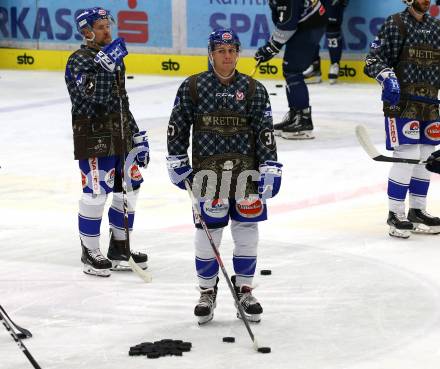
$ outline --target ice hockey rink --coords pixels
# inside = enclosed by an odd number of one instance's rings
[[[138,203],[132,247],[148,251],[153,282],[147,285],[133,273],[114,272],[109,279],[83,275],[77,229],[77,208],[81,190],[80,173],[74,160],[69,99],[61,72],[22,72],[1,70],[0,78],[0,303],[16,323],[30,330],[34,337],[23,341],[42,368],[85,368],[108,369],[156,368],[349,369],[439,369],[440,362],[440,236],[413,235],[408,241],[388,237],[386,184],[389,164],[372,161],[356,142],[354,127],[361,123],[367,127],[377,148],[384,154],[384,136],[379,85],[315,84],[310,88],[316,139],[309,141],[277,140],[279,159],[284,165],[281,193],[269,202],[269,220],[260,225],[260,245],[254,294],[265,308],[261,323],[251,325],[260,345],[272,347],[271,354],[256,353],[242,322],[236,318],[232,298],[224,280],[220,280],[218,301],[213,322],[199,328],[192,313],[199,295],[194,269],[193,230],[190,200],[187,194],[170,183],[165,165],[167,124],[175,93],[183,79],[137,75],[126,81],[132,110],[140,128],[149,130],[152,163],[143,173],[145,180]],[[167,338],[191,341],[194,348],[181,357],[170,356],[154,359],[127,356],[131,345]],[[32,366],[2,326],[0,332],[0,369],[24,369]],[[285,114],[287,105],[283,89],[275,87],[281,81],[263,81],[270,94],[275,122]],[[427,210],[434,215],[440,215],[440,176],[433,174]],[[232,275],[232,240],[228,229],[220,249],[228,271]],[[103,217],[101,249],[107,251],[107,220]],[[223,336],[235,336],[236,343],[222,343]],[[260,276],[260,269],[272,269],[272,275]]]

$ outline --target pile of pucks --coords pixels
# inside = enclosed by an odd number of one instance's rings
[[[182,356],[182,352],[187,352],[191,350],[192,344],[191,342],[185,342],[181,340],[163,339],[162,340],[153,342],[144,342],[130,348],[129,352],[129,356],[147,356],[147,358],[158,358],[162,356]]]

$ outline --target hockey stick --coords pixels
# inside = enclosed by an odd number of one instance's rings
[[[13,339],[17,344],[20,349],[28,359],[32,365],[35,369],[41,369],[41,368],[21,340],[20,336],[15,332],[12,326],[18,327],[12,321],[6,313],[2,307],[1,306],[0,313],[0,319],[2,323]],[[22,329],[25,331],[29,333],[30,335],[30,332],[26,330]],[[31,337],[32,335],[28,336]]]
[[[139,267],[133,259],[130,249],[129,221],[128,211],[127,184],[125,179],[126,163],[125,140],[123,114],[123,105],[120,82],[121,84],[121,74],[120,65],[117,68],[117,91],[119,99],[120,111],[120,125],[122,148],[121,160],[122,166],[121,180],[122,184],[123,211],[124,219],[124,226],[126,238],[125,247],[126,245],[126,254],[129,258],[128,263],[134,272],[142,279],[147,283],[150,283],[152,280],[151,274]]]
[[[252,71],[249,76],[252,77],[254,76],[260,64],[261,64],[261,60],[258,60],[258,61]]]
[[[430,104],[434,104],[438,105],[440,104],[440,100],[435,99],[423,96],[404,94],[401,96],[410,100],[422,102]]]
[[[238,310],[251,339],[253,342],[253,346],[256,351],[264,353],[270,352],[270,348],[266,347],[259,347],[257,340],[255,336],[250,327],[249,322],[247,318],[235,292],[232,283],[229,278],[228,274],[225,268],[220,254],[218,249],[213,240],[210,232],[198,209],[198,202],[193,193],[191,187],[190,181],[186,178],[184,182],[187,191],[191,199],[196,222],[200,224],[205,232],[214,253],[216,259],[221,269],[228,286],[233,297]]]
[[[367,130],[364,126],[360,125],[356,125],[355,131],[357,138],[360,144],[367,153],[373,160],[383,162],[397,162],[411,164],[420,164],[424,165],[428,162],[422,160],[402,158],[397,158],[381,155],[377,150],[371,141]]]
[[[0,313],[4,313],[2,314],[8,319],[12,326],[20,332],[21,333],[17,333],[17,336],[21,339],[31,338],[32,336],[31,332],[26,329],[21,327],[14,322],[12,320],[2,306],[0,304]]]

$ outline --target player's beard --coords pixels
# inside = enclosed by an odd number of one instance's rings
[[[430,5],[430,1],[428,2],[423,1],[423,3],[421,4],[416,0],[415,0],[413,4],[413,8],[418,12],[422,14],[426,13],[429,9]],[[427,5],[424,4],[427,3]]]

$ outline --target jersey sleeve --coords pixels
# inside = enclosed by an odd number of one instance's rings
[[[186,79],[178,89],[168,126],[167,139],[168,155],[181,155],[186,154],[189,146],[190,140],[191,127],[193,123],[193,110],[194,110],[189,91],[189,79]]]
[[[366,57],[364,70],[365,74],[372,78],[375,78],[382,71],[387,68],[392,68],[397,64],[402,46],[404,41],[402,37],[398,26],[390,16],[382,26],[376,37],[370,46],[370,50]]]
[[[277,161],[277,150],[275,138],[273,130],[273,123],[271,106],[268,93],[264,86],[260,83],[256,81],[256,90],[251,105],[252,123],[253,130],[255,134],[255,149],[256,167],[268,160]]]
[[[82,98],[98,104],[104,104],[110,101],[112,94],[112,90],[115,80],[115,74],[104,70],[93,61],[93,56],[82,53],[75,53],[70,57],[66,67],[66,81],[70,86]]]

